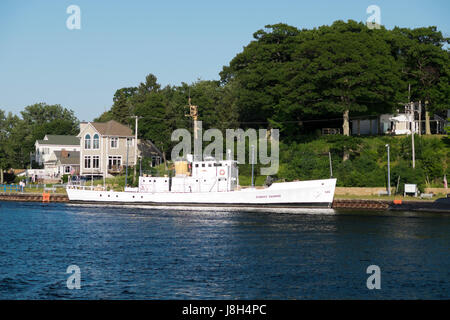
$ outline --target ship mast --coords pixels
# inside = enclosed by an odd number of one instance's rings
[[[198,106],[192,105],[191,104],[191,98],[189,97],[188,101],[189,105],[190,113],[185,116],[190,117],[193,119],[193,123],[194,139],[196,140],[198,137],[198,122],[197,124],[198,116]]]
[[[189,114],[186,114],[186,116],[192,118],[193,120],[194,143],[194,146],[198,143],[198,106],[194,105],[191,104],[191,99],[189,94],[188,102],[189,110]],[[196,150],[195,146],[194,149],[194,154],[193,156],[194,160],[197,160]]]

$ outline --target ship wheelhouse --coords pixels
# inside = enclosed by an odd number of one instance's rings
[[[148,192],[152,193],[163,192],[185,193],[200,192],[227,192],[236,190],[239,184],[238,177],[238,170],[237,161],[231,160],[217,160],[211,157],[206,158],[201,161],[190,159],[187,160],[175,161],[175,177],[139,177],[139,192]]]

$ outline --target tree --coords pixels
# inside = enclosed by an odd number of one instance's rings
[[[8,131],[6,123],[7,123],[6,118],[4,111],[0,109],[0,184],[3,184],[4,177],[3,172],[9,165],[9,158],[6,151],[6,146],[8,135]]]
[[[288,110],[291,102],[286,99],[289,93],[288,81],[290,64],[292,60],[292,54],[295,47],[296,36],[300,34],[299,29],[283,24],[267,25],[265,30],[258,30],[253,36],[255,40],[245,47],[243,51],[235,56],[227,67],[226,65],[220,74],[222,83],[232,90],[235,101],[231,103],[236,107],[239,117],[239,122],[245,126],[260,126],[269,123],[271,127],[276,127],[283,131],[287,129],[283,121],[290,117],[296,117],[294,110]]]
[[[327,112],[343,114],[343,135],[350,135],[349,120],[349,113],[380,113],[392,110],[395,105],[396,89],[400,83],[400,79],[398,75],[398,64],[391,55],[389,45],[385,39],[385,30],[370,30],[364,24],[351,21],[347,23],[338,21],[329,26],[320,27],[312,39],[299,46],[297,52],[296,57],[305,73],[313,76],[307,78],[308,81],[313,81],[317,99],[305,104],[311,104],[312,108],[317,108]],[[300,85],[306,85],[305,81],[300,80]]]
[[[343,116],[344,135],[349,135],[349,114],[372,114],[392,110],[400,81],[398,74],[398,63],[391,54],[391,49],[386,37],[387,33],[386,29],[370,30],[363,23],[337,21],[331,26],[325,26],[311,30],[300,30],[284,24],[270,25],[254,34],[254,40],[225,67],[221,73],[222,83],[236,83],[240,118],[241,122],[265,123],[278,128],[287,135],[297,134],[300,121],[314,117],[329,117],[339,114]]]
[[[449,43],[449,38],[443,37],[442,33],[433,26],[413,29],[395,27],[392,32],[396,38],[394,43],[396,51],[399,56],[402,63],[402,71],[401,75],[406,83],[411,85],[411,101],[421,100],[425,107],[426,123],[426,134],[430,134],[429,113],[444,110],[448,107],[448,102],[450,98],[450,52],[443,47]]]
[[[62,107],[59,105],[48,105],[44,103],[39,103],[33,105],[27,106],[21,113],[22,118],[9,112],[6,117],[3,111],[0,112],[0,165],[3,170],[9,167],[23,168],[30,163],[30,155],[34,150],[35,141],[43,138],[46,134],[75,135],[78,131],[78,120],[74,115],[73,111]]]
[[[118,89],[115,93],[113,99],[113,104],[110,111],[103,114],[99,120],[103,121],[107,121],[113,119],[123,124],[130,124],[130,119],[133,114],[133,107],[130,103],[130,98],[134,96],[137,92],[137,87],[128,87],[126,88]]]

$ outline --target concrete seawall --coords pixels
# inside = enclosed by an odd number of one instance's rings
[[[0,201],[12,201],[35,202],[43,202],[44,196],[43,198],[43,194],[39,193],[0,193]],[[69,200],[66,194],[58,194],[54,193],[56,194],[50,194],[49,202],[69,202]]]

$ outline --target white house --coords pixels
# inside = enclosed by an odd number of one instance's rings
[[[419,130],[418,122],[414,120],[414,116],[411,114],[403,113],[398,115],[388,114],[382,114],[376,118],[370,119],[361,119],[351,120],[352,124],[352,135],[365,135],[388,134],[402,135],[403,134],[411,134],[412,130],[413,131],[418,134]]]
[[[64,175],[78,175],[80,170],[80,151],[71,151],[63,150],[61,151],[54,151],[47,161],[44,163],[45,173],[49,176],[53,178],[58,178]]]
[[[37,140],[35,143],[35,161],[40,165],[42,165],[52,157],[54,151],[64,151],[62,150],[71,151],[80,151],[80,140],[76,136],[58,135],[45,135],[44,140]]]

